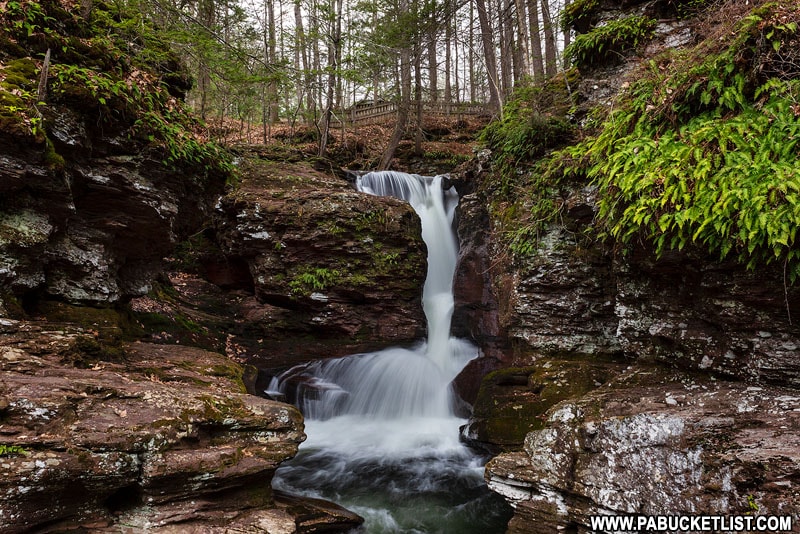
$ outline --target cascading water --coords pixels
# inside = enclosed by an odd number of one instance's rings
[[[423,238],[428,247],[428,271],[423,293],[423,305],[428,325],[428,339],[413,349],[393,348],[331,360],[323,360],[293,368],[274,379],[269,390],[284,393],[299,406],[305,417],[307,438],[296,458],[279,470],[273,483],[277,489],[332,500],[366,517],[364,532],[474,533],[503,532],[508,517],[505,504],[484,486],[482,461],[458,441],[458,429],[465,421],[454,414],[451,382],[478,351],[472,344],[449,336],[453,305],[452,282],[457,256],[457,245],[452,224],[458,197],[454,189],[443,189],[443,177],[432,178],[387,171],[370,173],[357,178],[358,190],[378,196],[392,196],[408,201],[421,218]]]

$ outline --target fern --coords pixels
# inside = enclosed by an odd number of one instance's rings
[[[578,68],[586,67],[597,62],[604,62],[619,56],[628,50],[633,49],[646,40],[651,38],[657,24],[657,20],[641,16],[634,16],[623,19],[615,20],[594,28],[589,32],[578,35],[575,39],[564,51],[565,56]]]

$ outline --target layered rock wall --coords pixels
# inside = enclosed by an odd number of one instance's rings
[[[583,184],[563,182],[553,187],[551,200],[559,207],[558,220],[538,233],[534,250],[519,255],[508,248],[506,220],[530,205],[498,194],[502,183],[525,183],[523,170],[510,177],[487,171],[487,156],[460,172],[472,184],[464,187],[482,209],[464,209],[459,223],[467,245],[462,259],[456,308],[461,330],[472,334],[488,323],[491,336],[474,335],[490,355],[500,346],[507,352],[493,363],[506,366],[486,376],[477,395],[473,417],[463,430],[465,439],[491,450],[506,450],[486,465],[487,482],[516,508],[508,532],[590,531],[589,515],[661,514],[788,515],[800,517],[797,428],[798,372],[800,365],[800,292],[779,263],[748,270],[741,264],[720,261],[691,246],[656,257],[646,239],[621,248],[586,237],[596,231],[596,190]],[[655,2],[600,2],[596,22],[645,13],[659,19],[653,40],[637,52],[649,57],[669,48],[697,42],[714,21],[676,20],[673,3]],[[579,118],[591,107],[608,105],[620,87],[627,87],[641,55],[629,60],[589,66],[574,87]],[[481,243],[491,256],[478,263],[467,254],[473,243]],[[726,3],[733,18],[751,10],[750,3]]]
[[[245,394],[241,369],[223,356],[196,348],[135,343],[111,352],[99,345],[94,333],[75,325],[1,320],[3,343],[0,347],[0,494],[0,529],[5,532],[60,531],[81,528],[95,532],[118,531],[120,525],[156,532],[169,532],[177,525],[199,532],[221,532],[232,525],[271,532],[265,525],[294,530],[295,519],[274,504],[269,480],[280,462],[293,456],[304,437],[301,415],[292,407]]]
[[[248,360],[260,367],[278,368],[313,359],[346,355],[382,347],[412,343],[424,337],[425,321],[421,300],[427,261],[419,218],[407,202],[358,192],[345,178],[315,170],[305,161],[284,162],[254,152],[241,162],[242,182],[236,191],[222,198],[214,217],[215,239],[221,256],[201,259],[214,270],[204,269],[206,277],[219,283],[235,277],[234,271],[242,265],[251,293],[237,305],[240,326],[232,331],[238,342],[248,346]]]

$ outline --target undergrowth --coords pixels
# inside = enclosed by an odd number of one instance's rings
[[[540,231],[559,217],[561,205],[556,199],[559,183],[539,160],[553,150],[575,141],[575,128],[566,118],[574,108],[576,96],[573,88],[577,86],[579,75],[577,69],[571,69],[541,84],[528,83],[518,86],[504,107],[502,119],[492,123],[483,130],[479,139],[493,151],[495,181],[490,184],[487,191],[495,220],[500,224],[511,251],[518,256],[523,256],[533,251]]]
[[[564,54],[576,68],[583,68],[624,57],[624,53],[635,48],[640,44],[652,37],[657,23],[655,19],[643,16],[632,16],[622,19],[614,20],[594,28],[587,32],[577,35],[572,43],[565,48]]]
[[[672,53],[652,61],[620,99],[598,135],[560,151],[553,160],[557,175],[583,175],[599,187],[599,231],[623,246],[635,242],[650,243],[657,255],[698,245],[721,259],[735,259],[750,268],[777,262],[783,265],[791,283],[800,275],[800,249],[797,244],[797,230],[800,225],[800,60],[800,37],[798,29],[800,6],[771,3],[754,10],[736,26],[728,43],[708,42],[687,53]]]

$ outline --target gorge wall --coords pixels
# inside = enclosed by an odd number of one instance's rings
[[[0,530],[7,532],[117,531],[122,527],[155,532],[308,532],[323,529],[350,530],[362,520],[330,503],[274,493],[269,484],[280,462],[293,456],[304,439],[302,416],[293,407],[256,396],[258,375],[242,355],[264,355],[270,365],[289,366],[297,354],[328,356],[391,340],[416,340],[422,315],[420,297],[425,258],[418,221],[409,207],[390,199],[370,199],[356,193],[343,177],[272,157],[284,166],[268,173],[270,158],[253,153],[241,158],[237,179],[230,154],[208,141],[181,103],[190,82],[156,34],[141,38],[146,24],[123,25],[136,13],[108,12],[109,6],[96,2],[89,13],[57,2],[9,4],[0,15],[0,449]]]
[[[542,167],[504,167],[502,150],[486,151],[452,176],[463,194],[458,230],[463,245],[457,278],[456,329],[471,336],[485,348],[482,360],[473,363],[472,373],[491,371],[476,390],[468,372],[457,383],[475,399],[474,414],[462,432],[467,441],[498,454],[486,468],[486,481],[516,509],[508,532],[589,531],[589,515],[774,514],[799,517],[798,391],[800,290],[791,283],[782,262],[749,270],[734,260],[721,261],[696,245],[657,254],[646,236],[621,246],[598,239],[598,186],[572,178],[553,183],[536,181]],[[657,22],[652,38],[622,60],[596,61],[568,79],[572,91],[566,111],[591,136],[587,110],[626,104],[614,96],[634,84],[643,57],[654,65],[667,64],[658,55],[678,47],[691,48],[719,30],[719,18],[747,17],[756,6],[736,1],[714,6],[696,16],[677,16],[662,2],[600,2],[587,10],[582,31],[633,15],[653,16]],[[536,187],[557,207],[557,216],[537,229],[533,246],[522,249],[519,239],[529,236],[514,221],[538,209]],[[539,122],[562,119],[552,107]],[[773,21],[769,7],[759,15]]]

